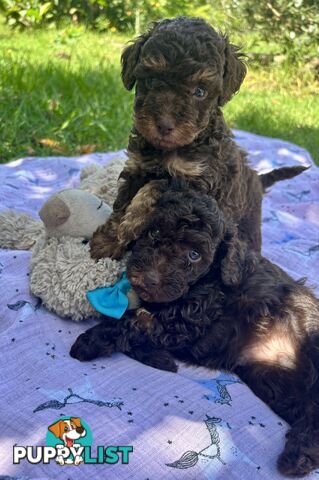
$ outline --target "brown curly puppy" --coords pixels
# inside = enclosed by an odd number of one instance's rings
[[[244,239],[254,250],[259,251],[261,244],[260,221],[263,187],[256,172],[249,167],[245,153],[234,142],[230,131],[225,124],[221,108],[239,89],[247,71],[239,49],[230,43],[227,37],[219,34],[203,20],[198,18],[179,17],[172,20],[165,20],[158,22],[126,48],[122,56],[122,77],[125,87],[130,90],[135,85],[134,127],[128,145],[128,161],[120,177],[119,191],[113,207],[114,212],[106,224],[98,229],[91,242],[91,256],[96,259],[109,256],[120,259],[131,239],[122,227],[119,239],[119,227],[129,204],[140,188],[151,180],[172,177],[186,177],[195,189],[208,194],[215,198],[226,217],[238,224],[240,238]],[[282,176],[272,178],[272,183],[278,179],[288,178],[302,172],[303,166],[281,171]],[[153,203],[150,192],[142,197],[144,202]],[[129,220],[140,224],[142,219],[135,216]],[[138,231],[133,224],[132,230]]]
[[[291,425],[284,450],[278,460],[278,468],[284,475],[304,475],[319,466],[319,302],[302,281],[296,282],[278,267],[251,250],[237,236],[237,232],[225,218],[213,198],[180,185],[165,186],[161,181],[158,188],[162,191],[151,220],[145,223],[143,232],[134,245],[128,264],[127,276],[142,300],[142,308],[133,313],[127,313],[120,321],[108,318],[78,337],[71,350],[71,355],[80,360],[89,360],[102,355],[110,355],[115,351],[120,351],[153,367],[171,371],[178,370],[174,358],[214,369],[223,369],[237,373],[259,397]]]

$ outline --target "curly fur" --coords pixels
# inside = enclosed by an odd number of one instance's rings
[[[93,258],[112,256],[116,258],[121,257],[132,238],[128,229],[124,243],[122,227],[121,232],[121,247],[119,247],[119,226],[132,199],[143,185],[155,179],[174,177],[186,178],[197,191],[206,193],[216,199],[224,215],[239,225],[239,236],[258,252],[261,244],[260,226],[261,204],[264,187],[256,172],[249,167],[245,153],[236,144],[224,120],[221,108],[239,89],[247,70],[240,50],[229,42],[227,36],[219,34],[203,20],[198,18],[179,17],[154,23],[146,33],[140,36],[124,50],[122,57],[122,78],[126,89],[132,89],[135,84],[134,126],[129,140],[128,151],[129,158],[121,175],[121,182],[114,206],[114,213],[104,227],[100,228],[91,241],[91,254]],[[199,87],[204,95],[197,97],[196,92]],[[284,173],[281,178],[287,178]]]
[[[151,215],[157,199],[160,194],[158,187],[158,180],[147,184],[139,190],[128,207],[118,227],[117,242],[114,246],[112,254],[112,258],[121,258],[126,249],[128,243],[136,239],[139,235],[143,227],[146,218]],[[104,236],[105,226],[101,225],[96,231],[95,234],[96,248],[101,247],[102,251],[104,247]],[[108,226],[113,226],[112,218]],[[103,258],[103,250],[100,256]]]
[[[144,230],[135,243],[128,264],[127,275],[142,300],[143,312],[127,313],[120,322],[107,319],[80,336],[72,347],[71,355],[80,360],[86,360],[120,351],[151,366],[171,371],[177,371],[176,358],[190,363],[215,369],[224,369],[238,374],[258,396],[291,425],[285,448],[278,460],[278,468],[284,475],[304,475],[319,466],[319,383],[318,379],[319,357],[319,302],[302,281],[295,281],[277,266],[250,249],[237,235],[237,231],[221,212],[216,201],[207,195],[198,193],[187,186],[173,183],[170,187],[158,186],[162,190],[150,220],[145,222]]]

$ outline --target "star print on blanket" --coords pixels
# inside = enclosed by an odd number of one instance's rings
[[[107,465],[108,480],[158,480],[162,479],[183,480],[257,480],[282,480],[276,469],[276,460],[283,447],[287,425],[252,394],[250,390],[233,375],[180,365],[178,374],[159,371],[141,364],[121,354],[91,362],[77,362],[69,356],[69,350],[75,338],[84,330],[96,324],[94,319],[78,324],[64,320],[47,311],[29,291],[29,270],[30,252],[1,250],[0,255],[0,285],[2,300],[0,304],[0,349],[2,353],[0,409],[1,435],[0,473],[9,477],[36,480],[60,478],[62,466],[33,464],[12,465],[13,445],[44,445],[47,428],[58,416],[73,416],[88,419],[96,445],[132,445],[134,449],[128,465]],[[319,277],[319,172],[306,151],[292,144],[243,132],[236,132],[236,141],[248,151],[251,163],[259,172],[286,165],[313,165],[310,169],[294,179],[277,184],[265,195],[263,203],[263,253],[295,278],[307,275],[319,294]],[[56,157],[24,159],[0,166],[0,209],[12,208],[36,216],[42,204],[55,191],[78,186],[80,172],[83,167],[94,164],[103,165],[125,153],[95,154],[71,158]],[[72,480],[84,480],[101,478],[100,466],[82,465],[68,470],[66,477]]]

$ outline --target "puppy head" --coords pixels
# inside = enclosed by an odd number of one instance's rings
[[[126,88],[131,90],[136,82],[136,91],[134,111],[134,122],[136,128],[144,138],[156,148],[169,151],[191,143],[207,128],[211,117],[218,107],[224,105],[239,88],[246,74],[246,68],[242,61],[238,48],[230,44],[227,37],[220,35],[203,20],[198,18],[178,17],[176,19],[166,20],[153,24],[149,31],[139,37],[124,50],[122,57],[122,79]]]
[[[50,431],[58,438],[65,441],[66,446],[72,446],[75,440],[86,435],[86,432],[84,428],[81,424],[80,418],[76,417],[73,417],[68,420],[60,420],[49,426],[48,429]]]
[[[132,254],[128,261],[127,275],[135,290],[144,301],[151,302],[172,302],[187,293],[191,285],[208,272],[213,261],[216,250],[224,235],[225,223],[216,202],[209,197],[188,189],[175,187],[169,187],[158,200],[150,218],[143,226],[143,230],[132,249]]]

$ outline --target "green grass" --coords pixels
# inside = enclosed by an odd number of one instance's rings
[[[313,80],[308,71],[302,74],[301,70],[281,66],[276,68],[272,67],[261,70],[250,71],[240,92],[225,108],[225,115],[228,122],[231,126],[255,133],[287,140],[297,144],[309,150],[315,160],[319,165],[319,100],[318,91],[319,85]]]
[[[125,91],[120,80],[120,53],[128,37],[112,34],[102,34],[87,32],[80,28],[69,27],[64,30],[33,31],[20,33],[9,30],[6,26],[0,25],[0,161],[4,162],[27,155],[72,155],[93,150],[99,151],[114,150],[125,147],[131,124],[133,95]],[[304,69],[280,67],[264,69],[251,69],[241,91],[225,108],[225,115],[231,126],[249,131],[292,141],[308,149],[319,164],[319,110],[318,85]]]

